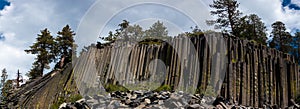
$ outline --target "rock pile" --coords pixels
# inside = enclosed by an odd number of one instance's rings
[[[79,100],[74,103],[64,103],[59,106],[59,109],[90,109],[90,107],[89,107],[84,99],[80,99],[82,100]]]
[[[198,94],[187,94],[181,91],[177,92],[171,91],[173,92],[165,91],[158,92],[148,91],[130,91],[124,92],[116,91],[105,96],[101,95],[96,95],[92,97],[91,96],[87,96],[84,98],[74,103],[65,103],[61,104],[60,109],[79,109],[110,108],[108,109],[117,108],[154,108],[158,109],[175,108],[199,109],[218,108],[223,109],[227,109],[231,108],[236,109],[236,108],[241,109],[246,109],[251,108],[253,107],[241,106],[239,105],[234,103],[230,103],[230,101],[229,100],[225,100],[223,97],[219,96],[217,98],[213,97],[210,97]],[[266,106],[266,108],[271,108],[273,107]]]

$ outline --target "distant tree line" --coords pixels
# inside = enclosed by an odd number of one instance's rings
[[[159,21],[155,22],[149,29],[145,30],[139,25],[135,24],[134,25],[130,25],[130,22],[126,21],[128,20],[123,20],[123,22],[118,25],[120,27],[114,31],[116,32],[114,32],[110,31],[107,37],[100,37],[102,40],[110,42],[113,42],[118,39],[121,40],[128,41],[132,39],[137,40],[149,38],[155,38],[153,37],[160,38],[166,38],[168,35],[168,31],[166,26],[164,26],[163,22]]]
[[[251,40],[256,42],[276,49],[285,53],[288,53],[295,56],[298,61],[299,64],[300,62],[300,32],[296,32],[294,36],[287,32],[286,27],[284,23],[280,21],[276,21],[271,25],[272,27],[272,31],[270,35],[271,40],[267,41],[267,35],[266,31],[267,31],[266,27],[262,20],[258,15],[254,14],[247,15],[243,16],[242,11],[238,10],[239,4],[236,0],[213,0],[213,4],[209,6],[215,10],[211,10],[211,15],[215,16],[218,18],[216,19],[207,21],[207,24],[212,25],[214,25],[216,29],[217,28],[222,29],[222,32],[233,35],[234,36],[243,39]]]
[[[16,79],[14,79],[8,80],[8,73],[6,69],[7,68],[4,68],[1,73],[0,90],[1,88],[0,93],[1,91],[0,96],[0,102],[1,100],[0,104],[5,104],[8,99],[8,97],[13,91],[15,89],[20,87],[20,83],[24,82],[23,81],[23,77],[19,71],[19,70],[17,71],[16,76],[17,76]]]
[[[213,26],[217,29],[221,29],[223,33],[232,35],[231,36],[252,41],[269,47],[274,48],[285,53],[288,53],[296,57],[296,58],[300,64],[300,32],[296,32],[294,36],[287,32],[286,27],[284,23],[280,21],[276,21],[271,25],[272,29],[270,36],[270,40],[268,40],[267,28],[266,28],[265,24],[259,16],[255,14],[244,15],[239,9],[239,3],[235,0],[213,0],[213,3],[209,5],[213,10],[210,12],[212,16],[216,16],[216,19],[211,20],[207,20],[207,24]],[[119,24],[119,28],[115,30],[115,32],[110,31],[107,37],[100,37],[103,41],[113,42],[117,39],[128,40],[133,38],[136,39],[160,37],[168,37],[168,31],[166,27],[162,22],[158,21],[153,24],[148,30],[143,30],[143,28],[137,24],[133,25],[130,25],[130,22],[124,19],[123,22]],[[189,36],[197,35],[205,33],[196,26],[195,28],[192,28],[192,32],[186,32],[182,34]],[[101,44],[99,41],[97,45]]]

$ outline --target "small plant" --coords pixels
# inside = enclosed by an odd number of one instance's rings
[[[84,98],[79,94],[74,94],[76,95],[72,95],[69,99],[71,103],[72,101],[72,103],[78,101],[76,100],[81,100],[79,99]]]
[[[204,89],[203,91],[204,87],[202,86],[201,86],[197,88],[195,93],[198,94],[204,94]]]
[[[58,97],[58,101],[52,104],[50,108],[51,109],[58,109],[61,104],[65,102],[66,102],[65,98],[61,97]]]
[[[230,60],[233,62],[231,63],[236,63],[238,61],[235,59]]]
[[[110,93],[113,92],[117,91],[121,91],[125,92],[129,90],[124,87],[119,85],[109,84],[108,84],[106,85],[105,86],[106,91]]]
[[[212,86],[208,85],[206,90],[204,94],[206,96],[216,96],[217,94],[215,92],[214,88]]]
[[[59,109],[59,106],[61,106],[57,103],[55,103],[51,105],[50,109]]]
[[[298,96],[296,98],[295,102],[298,104],[300,104],[300,94],[298,94]]]
[[[162,91],[171,91],[172,90],[171,86],[167,85],[162,85],[164,86],[161,86],[158,88],[153,91],[159,92]]]

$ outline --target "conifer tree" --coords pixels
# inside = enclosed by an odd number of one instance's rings
[[[75,35],[74,31],[72,31],[70,27],[68,26],[70,25],[66,25],[62,30],[57,33],[58,35],[55,40],[57,44],[56,45],[55,51],[57,56],[60,58],[60,61],[65,60],[64,64],[65,63],[67,63],[71,61],[72,57],[73,49],[72,51],[74,44],[74,35]]]
[[[300,32],[296,32],[294,37],[293,44],[293,48],[294,46],[292,53],[293,51],[293,54],[297,60],[298,63],[300,63]]]
[[[238,10],[239,4],[236,0],[214,0],[213,3],[214,4],[208,5],[216,10],[211,11],[211,15],[217,16],[217,19],[208,21],[208,24],[214,24],[216,28],[219,28],[224,30],[222,31],[228,32],[228,31],[232,33],[233,35],[238,36],[237,27],[240,17],[240,16],[242,13]]]
[[[146,31],[146,37],[167,37],[168,35],[168,31],[166,26],[164,26],[163,22],[158,21],[156,22],[147,30]]]
[[[4,84],[3,88],[1,90],[1,96],[2,94],[1,99],[4,104],[7,102],[8,98],[8,96],[12,93],[13,89],[13,81],[11,80],[7,80]]]
[[[43,30],[41,30],[41,34],[38,34],[38,38],[37,36],[36,41],[31,47],[30,45],[30,49],[24,51],[29,54],[35,54],[36,56],[34,64],[33,62],[33,67],[29,73],[29,75],[28,73],[29,78],[33,79],[37,77],[41,77],[43,74],[45,68],[48,69],[49,69],[49,64],[54,61],[55,57],[55,42],[53,37],[50,33],[47,28]]]
[[[237,32],[239,32],[239,36],[244,39],[253,40],[259,43],[266,45],[267,36],[266,38],[267,33],[266,32],[267,30],[265,25],[258,16],[254,14],[250,14],[249,16],[245,16],[240,19],[237,29]]]
[[[286,31],[286,29],[285,24],[280,21],[276,21],[276,22],[272,24],[272,31],[271,33],[272,41],[269,43],[270,47],[278,49],[280,51],[285,52],[283,53],[288,53],[290,52],[292,47],[291,46],[290,42],[292,41],[292,38],[289,32]]]
[[[2,88],[8,76],[7,73],[6,69],[5,68],[2,70],[1,79],[1,85],[0,83],[1,88]]]

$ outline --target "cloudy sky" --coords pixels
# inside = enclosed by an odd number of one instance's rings
[[[29,55],[24,52],[35,40],[36,37],[42,29],[47,28],[51,31],[53,36],[67,24],[69,24],[77,34],[76,39],[80,46],[96,41],[98,36],[104,36],[110,30],[114,28],[124,19],[128,20],[132,23],[139,24],[146,28],[150,26],[154,21],[161,20],[167,26],[171,35],[175,35],[179,32],[189,30],[189,27],[197,25],[202,28],[210,28],[205,25],[205,20],[213,18],[209,14],[209,9],[208,4],[211,4],[211,0],[136,0],[54,0],[0,0],[0,69],[6,68],[9,73],[9,78],[14,78],[18,68],[24,74],[28,72],[34,59],[34,55]],[[300,28],[300,0],[238,0],[240,3],[240,10],[245,14],[256,14],[261,17],[268,27],[269,31],[271,30],[270,25],[277,20],[284,22],[290,31],[295,32]]]

